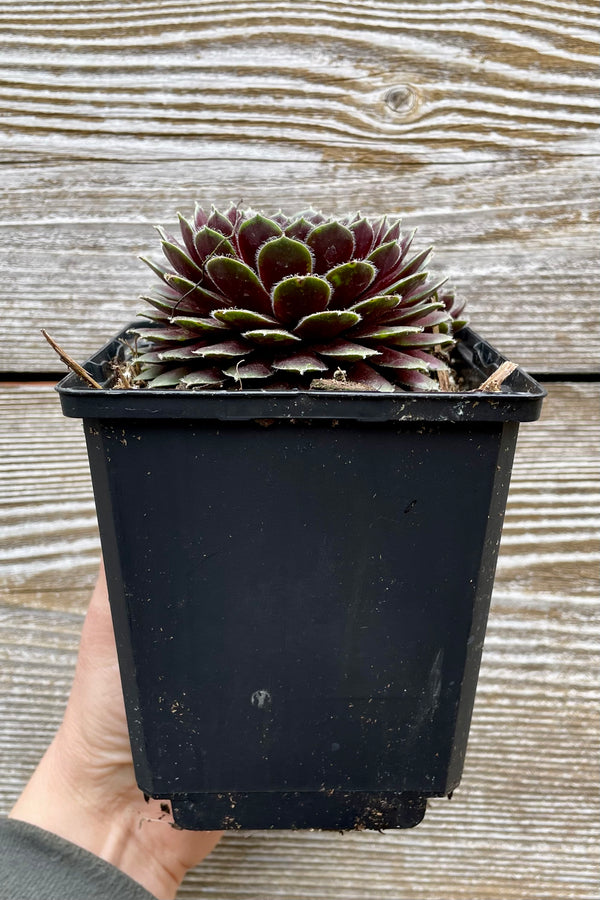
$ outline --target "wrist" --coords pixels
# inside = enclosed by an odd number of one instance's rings
[[[76,761],[71,759],[72,736],[67,741],[59,730],[10,815],[51,832],[79,846],[118,868],[161,900],[173,898],[188,868],[176,856],[167,852],[155,830],[171,827],[165,819],[159,820],[161,813],[159,800],[145,803],[139,792],[139,802],[132,801],[131,792],[115,793],[114,772],[110,778],[110,791],[103,782],[103,773],[91,770],[80,758]]]

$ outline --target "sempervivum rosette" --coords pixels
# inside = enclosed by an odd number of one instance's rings
[[[350,216],[334,220],[312,210],[289,216],[280,213],[270,216],[232,206],[226,211],[197,209],[191,222],[180,216],[181,241],[159,228],[167,267],[146,260],[163,284],[145,299],[154,309],[143,313],[153,324],[138,328],[138,381],[152,388],[290,387],[308,389],[313,378],[330,378],[341,369],[345,378],[370,390],[439,390],[435,372],[448,369],[447,359],[463,307],[440,283],[431,283],[424,268],[432,248],[408,256],[413,234],[402,235],[398,219]]]

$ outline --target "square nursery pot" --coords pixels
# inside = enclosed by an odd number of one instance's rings
[[[170,799],[176,824],[189,829],[252,828],[388,828],[416,826],[424,815],[427,799],[452,793],[461,777],[519,422],[537,419],[545,391],[518,368],[497,393],[467,392],[444,394],[289,391],[209,391],[110,390],[110,362],[123,348],[116,338],[85,365],[107,389],[93,390],[71,374],[57,386],[65,415],[83,418],[93,482],[137,780],[146,795]],[[504,359],[470,329],[463,329],[456,351],[466,387],[479,385]]]

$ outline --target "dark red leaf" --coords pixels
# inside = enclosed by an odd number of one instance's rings
[[[364,261],[353,260],[329,270],[326,277],[333,289],[333,294],[329,304],[330,308],[335,309],[346,308],[358,299],[363,292],[369,287],[375,278],[376,270],[372,264]]]
[[[337,222],[326,222],[314,228],[306,239],[306,243],[314,255],[314,271],[318,274],[324,274],[329,270],[350,260],[353,256],[355,244],[354,236],[351,230]]]
[[[245,221],[240,225],[238,233],[238,242],[240,254],[243,260],[256,271],[257,265],[257,254],[261,246],[270,240],[283,234],[281,228],[276,222],[257,213],[251,218]]]
[[[265,288],[270,291],[274,285],[286,278],[293,276],[303,276],[312,273],[312,258],[309,249],[302,243],[284,236],[270,240],[262,246],[258,253],[257,260],[259,276]]]
[[[282,280],[274,287],[272,297],[273,312],[278,320],[286,324],[296,323],[304,316],[327,309],[331,292],[328,282],[316,276],[308,275],[304,276],[295,276]]]
[[[252,309],[269,316],[272,312],[270,297],[253,270],[247,265],[239,260],[226,257],[214,256],[206,264],[206,270],[212,281],[220,292],[233,303],[242,307]]]

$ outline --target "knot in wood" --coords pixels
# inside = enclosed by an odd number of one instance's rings
[[[405,118],[412,117],[417,111],[420,104],[419,93],[416,87],[410,84],[405,84],[394,87],[388,90],[384,97],[384,102],[392,111]]]

